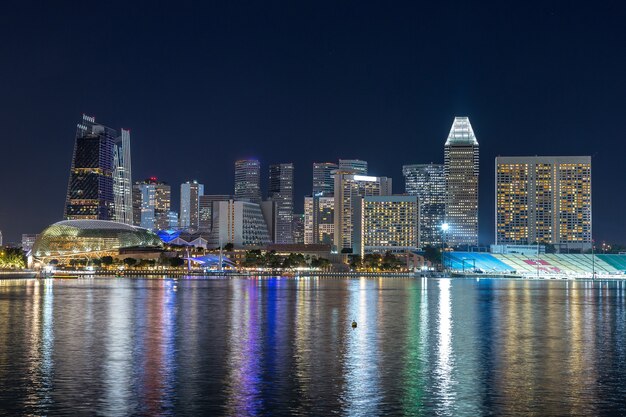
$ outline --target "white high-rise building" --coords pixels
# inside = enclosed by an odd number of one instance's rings
[[[191,231],[197,231],[199,227],[199,197],[204,194],[204,185],[195,181],[189,181],[181,185],[180,210],[180,223],[179,225],[181,229]]]
[[[213,203],[213,225],[211,235],[210,243],[211,247],[222,246],[232,242],[235,248],[258,247],[263,247],[271,242],[268,229],[259,204],[244,201],[231,200],[227,201],[217,201]]]
[[[131,166],[130,130],[125,129],[121,129],[121,135],[116,141],[114,148],[114,170],[113,189],[115,209],[115,220],[119,222],[132,225],[133,223],[132,187]]]
[[[479,145],[468,117],[455,117],[453,124],[445,144],[445,163],[444,167],[447,195],[445,213],[445,221],[449,227],[444,238],[449,246],[476,246],[478,242],[478,190],[479,168]]]

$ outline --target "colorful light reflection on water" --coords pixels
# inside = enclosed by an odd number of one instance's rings
[[[0,410],[7,414],[53,414],[154,415],[158,414],[265,415],[452,415],[619,415],[626,407],[623,389],[626,384],[626,282],[548,282],[504,280],[306,279],[161,280],[99,279],[91,280],[0,281]],[[355,330],[350,325],[353,319],[359,324]]]

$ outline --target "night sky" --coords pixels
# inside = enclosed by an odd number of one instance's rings
[[[480,242],[489,243],[494,237],[494,158],[498,155],[592,155],[594,239],[626,243],[626,128],[626,7],[618,2],[430,2],[304,1],[200,2],[194,5],[181,2],[32,2],[22,0],[3,2],[0,13],[0,112],[2,156],[0,167],[0,227],[6,241],[19,242],[22,233],[36,233],[62,217],[76,126],[83,112],[111,128],[131,128],[133,180],[154,175],[173,185],[173,210],[179,210],[179,183],[194,178],[205,184],[205,193],[233,193],[234,159],[259,157],[265,184],[270,163],[294,162],[296,210],[302,210],[304,195],[311,192],[312,162],[354,158],[368,160],[371,174],[394,177],[394,192],[403,193],[402,164],[443,162],[443,146],[454,116],[469,116],[480,145]]]

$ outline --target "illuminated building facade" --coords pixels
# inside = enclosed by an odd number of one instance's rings
[[[361,240],[363,247],[360,252],[364,254],[371,253],[379,253],[383,254],[389,251],[393,253],[402,253],[416,250],[419,245],[419,209],[417,196],[368,196],[363,198],[362,203],[363,222],[361,229],[362,236]]]
[[[428,245],[437,247],[441,245],[442,239],[441,226],[445,221],[446,187],[444,168],[443,164],[429,164],[403,165],[403,173],[405,180],[405,194],[413,196],[417,196],[420,208],[419,246],[423,247]]]
[[[239,160],[235,162],[235,198],[238,200],[247,201],[260,204],[261,200],[260,173],[260,162],[256,160],[247,159],[249,160]]]
[[[133,210],[134,224],[141,227],[152,230],[161,230],[169,228],[169,216],[171,205],[171,188],[168,184],[161,182],[154,176],[143,181],[136,182],[133,186]]]
[[[332,196],[334,189],[334,181],[332,175],[332,171],[338,169],[338,164],[327,162],[320,163],[316,162],[313,165],[313,181],[312,196]]]
[[[558,250],[562,245],[572,249],[585,250],[591,248],[592,236],[591,165],[591,157],[587,156],[536,156],[532,157],[496,157],[496,244],[529,244],[540,243],[556,245]]]
[[[392,178],[367,176],[356,174],[354,170],[340,170],[334,171],[334,249],[340,252],[360,253],[361,247],[358,226],[361,220],[362,210],[361,198],[368,196],[386,196],[392,194]]]
[[[199,230],[205,232],[211,230],[212,226],[213,207],[213,203],[217,201],[227,201],[235,198],[231,195],[200,195],[199,198]]]
[[[446,186],[445,220],[449,227],[446,236],[446,242],[452,246],[476,246],[478,242],[478,190],[479,168],[479,145],[468,117],[455,117],[454,121],[444,147],[444,171]]]
[[[368,165],[367,161],[360,160],[356,159],[339,159],[339,165],[338,170],[350,170],[354,171],[358,175],[368,175]]]
[[[294,214],[292,222],[293,244],[304,244],[304,214]]]
[[[130,134],[129,130],[121,129],[122,135],[118,137],[116,130],[97,124],[94,117],[83,114],[81,122],[77,126],[72,162],[68,185],[64,215],[65,219],[89,219],[114,220],[127,224],[132,224],[133,220],[132,203],[130,147]]]
[[[158,236],[149,230],[117,222],[97,220],[66,220],[51,225],[38,235],[32,249],[32,254],[36,259],[45,260],[71,258],[100,257],[106,255],[116,255],[119,249],[135,247],[152,248],[162,248],[162,241]]]
[[[261,247],[271,243],[269,232],[259,204],[252,203],[246,201],[230,200],[228,201],[218,201],[213,203],[213,226],[209,243],[210,247],[215,247],[229,243],[233,244],[235,248],[256,247]]]
[[[269,199],[276,203],[276,220],[274,224],[272,239],[274,243],[281,244],[286,244],[293,243],[292,225],[293,217],[293,185],[294,167],[292,163],[285,163],[269,165]]]
[[[195,181],[189,181],[181,185],[180,206],[180,223],[179,225],[181,229],[189,231],[197,231],[199,227],[199,197],[204,194],[204,185]]]
[[[116,141],[114,148],[114,155],[113,188],[115,213],[114,218],[115,221],[131,225],[133,224],[132,191],[131,164],[130,130],[125,129],[121,129],[121,135]]]
[[[117,135],[116,131],[107,127],[97,124],[94,117],[83,115],[82,121],[77,125],[77,129],[67,194],[64,217],[68,219],[89,219],[112,220],[115,212],[113,191],[114,149]]]
[[[304,231],[304,244],[333,244],[334,238],[334,197],[314,196],[305,196]]]

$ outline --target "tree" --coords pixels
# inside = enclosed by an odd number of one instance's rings
[[[184,265],[185,264],[185,260],[179,257],[172,257],[174,258],[169,258],[169,263],[171,267],[179,267]]]
[[[123,262],[126,266],[131,267],[137,264],[137,260],[129,257],[124,259]]]
[[[109,266],[113,264],[113,260],[112,256],[103,256],[101,259],[102,264],[106,266]]]
[[[244,258],[241,264],[246,267],[257,267],[265,265],[265,260],[260,250],[250,250],[246,252]]]
[[[360,255],[350,255],[349,257],[350,263],[350,267],[353,269],[358,269],[362,267],[362,260]]]
[[[225,245],[224,245],[223,249],[228,252],[233,251],[234,247],[234,244],[230,242]]]
[[[424,252],[424,259],[432,263],[433,264],[437,264],[441,263],[441,252],[439,248],[436,248],[430,245],[428,245],[423,248]]]

